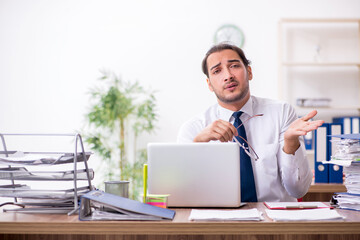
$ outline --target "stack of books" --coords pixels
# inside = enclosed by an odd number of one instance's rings
[[[343,172],[345,176],[345,180],[344,182],[347,192],[340,193],[336,193],[335,198],[339,207],[343,209],[347,209],[356,210],[360,211],[360,134],[346,134],[340,135],[342,139],[334,140],[333,142],[336,146],[336,151],[329,162],[330,163],[336,164],[344,167]]]

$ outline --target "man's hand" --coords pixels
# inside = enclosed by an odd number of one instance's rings
[[[220,119],[213,122],[213,123],[208,126],[202,131],[194,138],[194,142],[208,142],[212,140],[218,140],[222,142],[226,142],[231,141],[234,135],[237,136],[238,134],[237,129],[230,123],[226,121]]]
[[[283,151],[286,153],[291,154],[295,154],[296,151],[300,145],[299,138],[297,137],[306,135],[307,133],[316,129],[324,123],[324,121],[322,120],[310,121],[311,122],[307,121],[312,118],[317,114],[317,110],[313,110],[305,116],[296,120],[291,124],[287,130],[284,135],[284,144]]]

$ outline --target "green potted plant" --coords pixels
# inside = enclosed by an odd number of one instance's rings
[[[90,145],[91,149],[101,157],[102,161],[102,173],[105,180],[130,180],[130,198],[134,199],[138,198],[142,182],[142,166],[147,161],[146,149],[137,149],[137,141],[141,134],[145,132],[151,133],[154,129],[154,124],[157,120],[157,115],[155,111],[156,100],[152,91],[145,90],[137,81],[133,82],[126,82],[112,72],[106,72],[102,71],[102,77],[98,80],[102,81],[102,87],[98,86],[90,90],[92,104],[86,118],[89,125],[89,134],[85,135],[85,141]]]

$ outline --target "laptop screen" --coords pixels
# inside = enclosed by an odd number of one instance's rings
[[[168,206],[173,207],[237,207],[241,205],[240,186],[240,163],[239,146],[235,143],[227,143],[212,142],[208,143],[148,143],[148,190],[149,194],[170,194],[168,201]]]

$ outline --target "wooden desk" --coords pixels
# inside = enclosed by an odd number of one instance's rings
[[[77,216],[34,214],[4,213],[0,213],[0,239],[48,239],[57,240],[84,239],[133,240],[142,239],[151,240],[155,239],[164,240],[180,239],[184,240],[189,239],[213,240],[220,239],[226,240],[261,239],[274,239],[278,240],[303,239],[307,240],[314,239],[360,239],[360,212],[345,210],[335,210],[347,218],[345,220],[321,222],[314,221],[310,222],[275,222],[270,219],[264,214],[265,220],[260,222],[242,221],[198,221],[192,222],[187,220],[191,209],[177,209],[176,218],[172,221],[79,221]],[[264,212],[265,206],[261,203],[252,203],[243,208],[247,209],[255,207]]]
[[[318,201],[329,202],[332,196],[335,192],[347,192],[346,187],[342,184],[337,184],[317,183],[312,183],[307,194],[303,197],[303,201]]]

